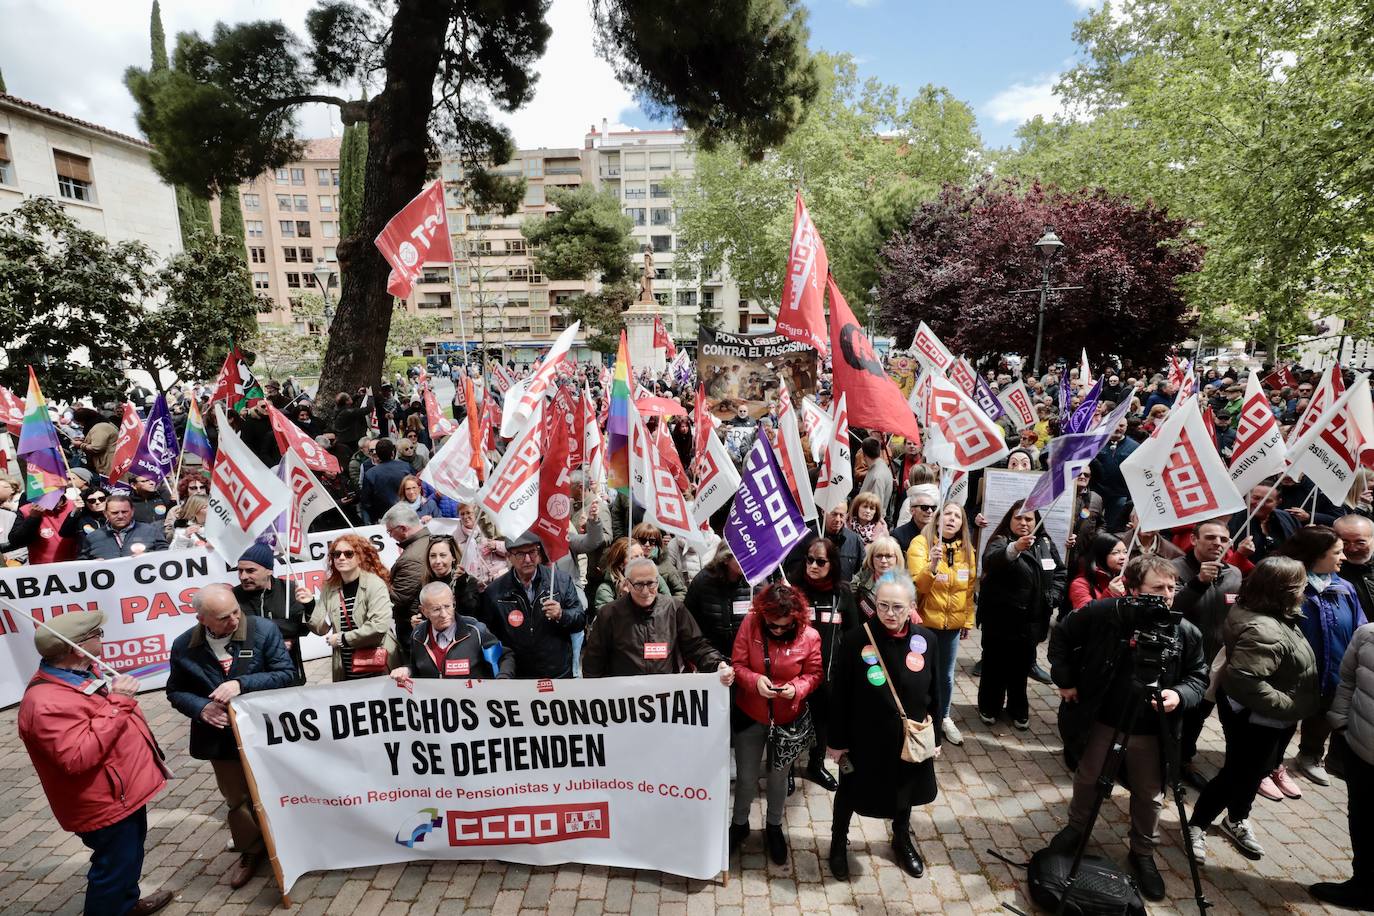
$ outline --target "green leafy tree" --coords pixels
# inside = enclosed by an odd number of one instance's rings
[[[130,309],[122,324],[126,358],[134,366],[150,373],[161,391],[163,372],[184,380],[214,378],[234,342],[252,340],[257,331],[257,314],[271,310],[271,300],[254,293],[243,256],[243,236],[197,236],[185,252],[172,258],[156,277],[166,301],[143,300]]]
[[[227,244],[237,252],[246,264],[247,258],[245,243],[245,228],[238,185],[232,185],[225,188],[220,199],[220,218],[219,235],[225,238]]]
[[[358,122],[345,127],[341,141],[340,156],[339,214],[340,218],[340,235],[345,238],[353,236],[362,218],[366,159],[367,155],[367,125],[363,122]]]
[[[208,196],[181,185],[175,185],[175,194],[183,248],[189,248],[197,234],[214,234]],[[165,74],[169,69],[165,33],[162,22],[159,0],[153,0],[150,17],[150,73]]]
[[[70,400],[99,392],[123,391],[128,385],[119,366],[123,355],[123,317],[156,294],[155,259],[149,247],[133,242],[111,243],[101,236],[79,227],[60,205],[47,198],[32,198],[0,217],[0,325],[7,329],[0,382],[13,390],[26,391],[28,366],[37,369],[45,395],[52,400]]]
[[[155,148],[153,163],[165,180],[211,191],[246,180],[300,156],[293,113],[302,104],[321,102],[339,107],[344,125],[368,124],[362,211],[352,233],[337,245],[341,273],[350,279],[342,291],[318,400],[327,406],[335,392],[377,382],[394,309],[386,285],[389,268],[371,243],[386,222],[418,192],[441,149],[459,149],[470,195],[509,214],[519,206],[519,183],[504,180],[487,167],[511,159],[513,139],[493,118],[489,106],[514,112],[532,97],[536,61],[544,54],[550,32],[545,0],[479,4],[410,0],[381,4],[325,0],[307,14],[305,42],[277,21],[217,26],[208,39],[192,32],[179,35],[170,71],[129,70],[125,82],[138,103],[138,123]],[[669,4],[639,0],[594,0],[598,51],[647,104],[699,131],[705,146],[731,138],[755,158],[794,128],[817,88],[800,0],[683,0]],[[378,94],[364,102],[329,94],[323,87],[365,83],[382,86]]]
[[[860,310],[877,278],[879,248],[920,201],[933,198],[945,182],[965,183],[976,174],[981,147],[972,109],[940,87],[925,86],[910,98],[902,98],[897,88],[872,80],[862,81],[851,55],[817,55],[822,74],[820,92],[797,129],[770,155],[752,164],[746,150],[732,143],[697,154],[692,177],[674,182],[674,196],[680,207],[678,268],[691,273],[714,274],[727,264],[742,296],[772,315],[780,299],[791,237],[795,192],[799,188],[826,245],[831,269],[850,302]]]
[[[633,222],[622,210],[615,194],[585,188],[550,192],[549,199],[558,209],[537,220],[527,220],[520,230],[535,251],[534,262],[535,268],[551,280],[584,280],[598,286],[598,290],[573,297],[562,309],[569,322],[579,319],[586,330],[588,345],[601,352],[614,352],[617,347],[623,312],[633,301],[637,289],[631,281],[636,244],[631,234]]]
[[[155,71],[167,71],[169,64],[166,49],[166,37],[161,17],[160,4],[159,0],[153,0],[151,9],[150,22],[151,69]]]
[[[1374,288],[1374,255],[1367,242],[1374,230],[1374,200],[1367,192],[1374,170],[1367,152],[1374,140],[1368,87],[1374,78],[1374,7],[1334,0],[1290,4],[1266,0],[1124,0],[1086,16],[1074,29],[1085,59],[1062,79],[1056,91],[1069,107],[1070,117],[1029,122],[1020,132],[1020,148],[998,163],[1002,171],[1073,187],[1097,185],[1142,201],[1153,200],[1194,224],[1193,235],[1207,247],[1202,269],[1185,284],[1189,304],[1200,314],[1202,333],[1232,333],[1240,327],[1268,345],[1310,330],[1314,313],[1361,319]]]
[[[290,304],[291,324],[285,325],[270,323],[259,324],[256,335],[248,345],[255,354],[261,367],[261,374],[267,378],[285,378],[289,376],[309,376],[318,374],[328,343],[328,332],[323,298],[317,293],[306,293],[291,297]],[[304,325],[305,331],[298,330],[297,325]]]
[[[395,367],[404,357],[404,350],[410,350],[419,354],[426,338],[435,337],[440,333],[441,321],[435,316],[409,312],[403,305],[398,304],[394,310],[386,343],[386,356],[388,367]]]

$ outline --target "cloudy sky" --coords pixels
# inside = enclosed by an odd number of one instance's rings
[[[813,48],[854,53],[863,73],[913,92],[927,82],[945,86],[974,107],[985,143],[1011,145],[1016,126],[1035,114],[1051,114],[1057,107],[1051,89],[1058,75],[1073,60],[1072,22],[1099,0],[984,0],[956,4],[945,0],[807,0]],[[117,130],[137,134],[132,101],[120,80],[125,66],[148,64],[148,0],[0,0],[0,67],[10,93]],[[642,127],[653,126],[593,52],[588,0],[553,0],[549,18],[554,34],[541,64],[537,95],[529,106],[505,119],[520,147],[578,145],[588,126],[604,119]],[[305,0],[163,0],[163,19],[170,47],[177,31],[209,32],[215,23],[279,18],[300,32],[309,5]],[[327,136],[341,130],[337,116],[326,106],[313,106],[300,113],[302,136]]]

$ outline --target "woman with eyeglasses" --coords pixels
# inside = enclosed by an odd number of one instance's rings
[[[185,528],[193,517],[193,513],[187,511],[184,506],[189,497],[197,495],[208,499],[209,479],[199,472],[184,472],[176,484],[178,503],[167,511],[163,519],[165,537],[170,544],[176,537],[178,528]]]
[[[905,728],[903,718],[926,722],[933,729],[937,755],[942,740],[935,633],[915,622],[916,587],[902,570],[889,572],[878,585],[875,620],[846,633],[837,646],[832,676],[833,692],[831,725],[826,753],[840,764],[841,779],[834,800],[829,866],[836,879],[848,880],[847,838],[853,814],[892,820],[894,858],[901,869],[916,879],[924,875],[924,863],[911,834],[910,817],[913,807],[932,803],[938,793],[933,757],[919,764],[901,759]]]
[[[865,618],[871,618],[874,612],[876,584],[883,574],[901,566],[903,554],[896,539],[889,536],[874,539],[867,548],[863,562],[852,583],[856,605]]]
[[[1029,704],[1026,684],[1036,660],[1037,645],[1048,635],[1051,611],[1059,604],[1064,588],[1065,570],[1056,547],[1043,530],[1038,512],[1022,512],[1023,499],[1014,502],[994,532],[982,557],[983,576],[978,604],[978,619],[982,631],[983,665],[978,694],[979,717],[985,725],[993,725],[1005,708],[1017,730],[1029,729]]]
[[[414,475],[407,475],[402,480],[398,488],[398,496],[397,503],[406,505],[414,509],[420,517],[422,522],[426,524],[432,519],[441,516],[436,497],[425,497],[420,479]]]
[[[484,523],[476,506],[470,503],[460,504],[458,511],[459,525],[453,536],[459,549],[459,560],[462,566],[476,581],[479,592],[484,591],[488,584],[503,575],[509,568],[504,541],[489,535],[481,528]]]
[[[389,576],[374,546],[360,535],[349,533],[339,537],[329,545],[324,593],[310,620],[311,631],[324,636],[333,650],[332,680],[339,681],[379,676],[388,672],[394,667],[397,646],[393,633],[392,609],[388,587]],[[374,664],[373,651],[379,647],[385,648],[387,656],[379,668]]]
[[[843,634],[861,622],[850,583],[842,577],[838,547],[830,538],[822,537],[812,540],[802,558],[803,567],[788,572],[788,580],[802,591],[812,609],[812,622],[820,636],[824,680],[812,695],[811,708],[817,736],[817,745],[813,750],[805,774],[807,778],[829,791],[834,791],[838,784],[824,766],[824,749],[830,719],[828,682],[835,648]]]
[[[208,512],[208,498],[201,494],[195,494],[188,497],[178,508],[178,520],[172,537],[169,542],[169,549],[184,549],[209,546],[202,532]]]
[[[670,594],[675,598],[685,598],[687,591],[686,583],[681,571],[676,568],[668,557],[664,548],[665,537],[663,531],[651,523],[641,522],[632,529],[632,537],[644,551],[643,555],[653,560],[658,565],[660,575],[666,583]]]
[[[767,803],[765,818],[765,843],[770,859],[778,866],[787,863],[788,847],[782,825],[790,761],[777,760],[769,752],[769,733],[772,725],[786,726],[795,722],[805,713],[808,695],[818,686],[822,677],[819,634],[809,625],[810,609],[800,591],[783,583],[766,586],[756,595],[735,639],[731,657],[737,684],[732,720],[736,766],[735,796],[729,838],[730,851],[738,850],[750,834],[749,812],[758,790],[761,764],[766,761]]]
[[[949,502],[912,543],[906,558],[908,570],[913,576],[919,597],[918,621],[933,632],[937,639],[939,669],[937,683],[940,692],[941,720],[945,739],[955,745],[963,744],[961,734],[950,716],[957,653],[960,641],[967,638],[975,613],[974,595],[978,580],[977,556],[963,507]]]

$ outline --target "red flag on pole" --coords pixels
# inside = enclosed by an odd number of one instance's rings
[[[132,465],[139,443],[143,437],[144,431],[143,424],[133,403],[125,402],[120,426],[112,459],[109,481],[112,484],[120,480]]]
[[[916,419],[898,387],[886,373],[873,348],[843,297],[833,278],[827,279],[830,305],[830,328],[834,390],[847,394],[848,421],[851,425],[865,429],[895,433],[915,442],[921,441]]]
[[[653,349],[665,349],[665,355],[668,360],[675,358],[677,353],[676,348],[661,318],[655,316],[653,334]]]
[[[280,451],[284,454],[288,451],[294,451],[312,471],[337,475],[340,471],[338,460],[310,437],[303,432],[277,408],[268,403],[267,412]]]
[[[375,240],[376,246],[392,268],[387,285],[388,292],[399,299],[410,295],[415,281],[421,272],[426,261],[453,261],[442,182],[437,179],[413,199],[389,221]]]
[[[24,414],[24,402],[6,387],[0,385],[0,420],[13,436],[19,436]]]
[[[565,388],[559,387],[543,413],[542,448],[539,465],[538,514],[531,530],[541,541],[550,562],[556,562],[569,552],[571,497],[569,469],[569,443],[572,436],[571,414],[574,408]]]
[[[781,303],[775,326],[778,334],[815,348],[822,356],[828,353],[823,305],[824,285],[828,278],[828,258],[822,241],[798,190],[796,194],[792,238]]]

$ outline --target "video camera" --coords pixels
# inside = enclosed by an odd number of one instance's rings
[[[1133,631],[1129,641],[1134,665],[1133,678],[1136,685],[1147,690],[1157,688],[1166,663],[1181,654],[1181,645],[1177,632],[1177,625],[1182,619],[1182,612],[1173,610],[1163,597],[1155,595],[1133,595],[1118,599],[1118,610],[1125,626]]]

